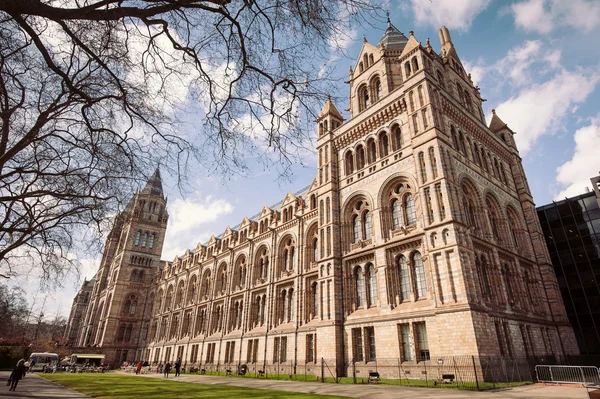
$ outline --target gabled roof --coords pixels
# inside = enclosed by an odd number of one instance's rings
[[[397,50],[401,51],[406,45],[409,39],[392,24],[388,17],[388,26],[378,44],[378,47],[385,49]]]
[[[281,205],[284,206],[290,203],[294,203],[296,200],[296,198],[289,190]]]
[[[259,216],[259,218],[265,217],[266,216],[272,214],[272,210],[266,205],[265,205],[262,210]]]
[[[400,57],[402,57],[407,54],[409,53],[416,48],[420,47],[421,45],[416,39],[413,32],[411,31],[410,33],[410,37],[407,42],[406,45],[403,50]]]

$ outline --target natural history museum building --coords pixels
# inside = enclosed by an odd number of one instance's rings
[[[239,225],[167,262],[160,259],[168,218],[159,170],[118,217],[108,238],[98,272],[76,295],[66,333],[72,347],[98,347],[112,367],[123,361],[145,360],[157,365],[180,357],[188,367],[214,368],[219,366],[288,364],[305,366],[325,360],[343,376],[350,362],[367,366],[372,362],[388,358],[401,363],[435,362],[436,357],[462,355],[508,357],[578,354],[577,344],[565,310],[512,130],[494,113],[487,127],[480,94],[463,67],[446,28],[440,29],[441,53],[419,43],[411,31],[408,38],[391,24],[377,45],[365,42],[349,77],[349,120],[345,120],[330,99],[326,102],[316,122],[318,170],[310,188],[294,195],[289,193],[277,207],[264,207],[254,219],[244,218]]]

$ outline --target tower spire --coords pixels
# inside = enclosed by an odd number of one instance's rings
[[[160,196],[163,197],[163,193],[162,182],[159,169],[157,166],[153,174],[147,182],[142,192],[143,193]]]

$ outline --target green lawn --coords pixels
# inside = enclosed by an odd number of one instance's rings
[[[135,399],[139,398],[150,399],[176,398],[181,399],[239,397],[247,398],[308,399],[326,399],[341,399],[345,397],[305,394],[272,390],[254,389],[239,387],[178,382],[152,378],[146,378],[127,375],[113,374],[72,374],[38,374],[43,377],[93,397],[105,399]]]

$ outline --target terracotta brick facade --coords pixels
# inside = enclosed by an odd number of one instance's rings
[[[423,47],[412,34],[407,38],[390,24],[378,46],[365,42],[350,76],[350,119],[345,121],[329,99],[317,119],[317,175],[310,187],[295,195],[289,193],[277,207],[266,207],[256,216],[172,260],[157,265],[167,220],[165,210],[159,222],[131,215],[140,201],[156,201],[164,208],[164,196],[142,191],[135,196],[115,234],[116,249],[109,245],[96,279],[85,321],[81,324],[78,345],[98,345],[110,352],[112,361],[143,359],[162,364],[181,355],[185,363],[205,367],[234,367],[240,364],[303,366],[319,363],[322,358],[344,375],[353,360],[366,367],[376,359],[414,363],[450,355],[533,356],[576,354],[577,346],[563,306],[512,131],[494,113],[490,126],[486,126],[479,91],[465,72],[446,28],[440,29],[441,56],[428,43]],[[134,283],[127,279],[133,267],[127,260],[138,252],[150,257],[153,279]],[[152,252],[135,246],[135,231],[155,231],[158,238]],[[132,295],[139,300],[135,314],[126,314],[123,303]],[[128,342],[118,330],[133,325]],[[117,270],[117,280],[106,277]]]

